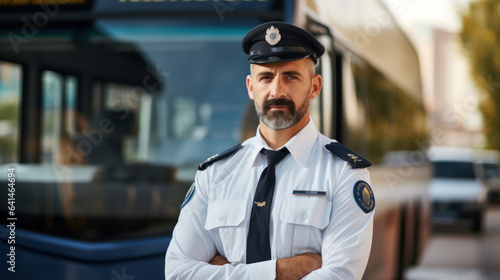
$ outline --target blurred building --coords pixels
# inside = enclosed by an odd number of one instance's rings
[[[395,1],[385,0],[386,5],[392,9],[396,18],[404,29],[408,32],[418,51],[421,66],[425,106],[429,114],[429,126],[432,145],[483,148],[486,142],[482,129],[482,117],[478,107],[481,100],[481,94],[471,77],[469,65],[461,45],[459,34],[461,27],[460,13],[467,8],[469,0],[447,0],[438,2],[425,0],[421,1],[402,0],[399,5],[392,3]],[[484,77],[486,83],[488,77]]]
[[[470,75],[470,70],[468,62],[465,56],[457,33],[452,32],[439,28],[432,28],[432,53],[434,57],[431,63],[433,67],[431,71],[432,75],[430,100],[429,101],[429,110],[432,122],[432,128],[441,130],[445,133],[445,137],[440,137],[434,133],[435,138],[433,140],[438,144],[454,146],[462,146],[478,148],[482,148],[485,144],[485,139],[482,130],[482,117],[478,108],[481,98],[481,93],[475,85]]]

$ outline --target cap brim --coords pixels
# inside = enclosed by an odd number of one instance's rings
[[[316,61],[309,55],[301,53],[302,54],[290,54],[286,55],[280,54],[279,56],[275,55],[270,55],[256,56],[248,59],[249,63],[254,64],[276,63],[282,62],[286,62],[295,61],[307,58],[311,58],[316,64]]]

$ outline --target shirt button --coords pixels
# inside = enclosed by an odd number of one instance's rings
[[[306,220],[307,220],[308,216],[305,212],[302,216],[303,219]]]
[[[222,216],[221,216],[218,218],[219,222],[222,222],[226,219]]]

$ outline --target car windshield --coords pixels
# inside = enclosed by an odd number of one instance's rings
[[[435,178],[447,178],[468,179],[476,179],[472,162],[464,161],[434,161],[433,164],[433,174]]]

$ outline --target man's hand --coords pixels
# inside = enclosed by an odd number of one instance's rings
[[[229,263],[226,258],[225,258],[220,255],[217,255],[209,261],[209,264],[214,265],[218,265],[223,266],[221,265],[229,264]]]
[[[322,259],[321,255],[312,253],[305,253],[290,258],[282,259],[278,259],[276,265],[276,280],[280,280],[284,279],[289,280],[298,280],[315,270],[321,268],[322,264]]]

